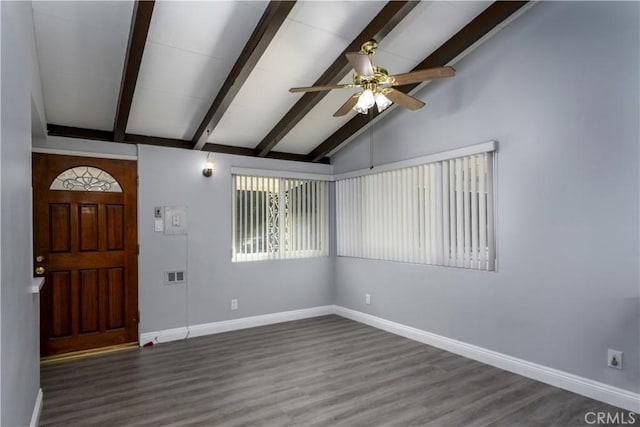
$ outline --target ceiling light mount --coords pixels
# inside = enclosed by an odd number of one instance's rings
[[[370,39],[370,40],[362,44],[361,48],[362,52],[366,53],[367,55],[372,56],[374,55],[377,48],[378,48],[378,44],[376,40],[372,39]]]

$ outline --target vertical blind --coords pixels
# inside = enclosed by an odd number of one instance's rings
[[[233,241],[232,258],[234,262],[270,259],[302,258],[328,255],[328,183],[324,181],[240,175],[233,175]]]
[[[495,270],[495,248],[493,206],[493,153],[488,152],[340,180],[336,181],[337,256],[346,256],[487,270]]]

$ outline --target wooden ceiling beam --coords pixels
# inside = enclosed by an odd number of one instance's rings
[[[119,142],[127,144],[139,144],[192,150],[192,141],[179,139],[157,137],[126,133],[122,141],[115,141],[113,132],[107,131],[58,125],[54,124],[48,124],[48,135],[72,138],[110,142]],[[218,144],[214,144],[206,143],[202,151],[256,157],[255,149]],[[301,154],[288,153],[272,151],[266,158],[305,162],[309,162],[308,156]],[[330,159],[326,157],[317,162],[328,164]]]
[[[114,124],[114,138],[116,142],[123,142],[125,137],[126,130],[133,98],[144,50],[148,34],[155,2],[153,0],[135,1],[123,72]]]
[[[245,156],[256,157],[256,152],[253,148],[240,147],[217,144],[206,143],[201,151],[206,151],[211,152]],[[285,160],[303,162],[310,162],[307,155],[272,151],[268,153],[267,158]],[[329,164],[331,160],[327,157],[319,160],[319,163]]]
[[[114,133],[111,131],[107,131],[74,127],[52,124],[47,124],[47,134],[50,136],[55,136],[102,141],[114,141]]]
[[[415,67],[412,71],[434,67],[444,66],[466,50],[525,5],[529,1],[496,1],[487,8],[468,24]],[[314,162],[320,161],[333,150],[366,128],[372,120],[389,110],[378,113],[375,109],[371,121],[367,115],[358,114],[316,147],[309,155],[308,160]],[[395,88],[407,93],[418,87],[419,83]]]
[[[209,136],[217,125],[247,79],[264,52],[267,48],[295,4],[295,1],[280,1],[272,0],[270,2],[236,62],[192,139],[193,149],[201,150],[207,142]]]
[[[172,148],[191,149],[192,147],[191,141],[178,139],[158,137],[149,136],[134,134],[126,134],[125,138],[122,142],[130,144],[140,144]]]
[[[381,40],[395,28],[413,9],[420,2],[414,1],[389,1],[362,31],[343,51],[316,81],[312,86],[335,85],[351,70],[351,65],[344,55],[349,52],[359,51],[363,43],[371,39]],[[320,92],[306,92],[282,118],[259,144],[256,148],[259,157],[264,157],[301,121],[303,117],[317,105],[329,92],[324,91]]]

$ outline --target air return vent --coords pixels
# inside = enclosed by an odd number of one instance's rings
[[[184,284],[186,281],[186,275],[184,271],[167,271],[169,272],[165,272],[165,285],[169,285]]]

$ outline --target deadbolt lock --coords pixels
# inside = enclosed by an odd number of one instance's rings
[[[36,262],[42,262],[44,261],[44,257],[40,255],[41,256],[37,256],[36,258]]]

